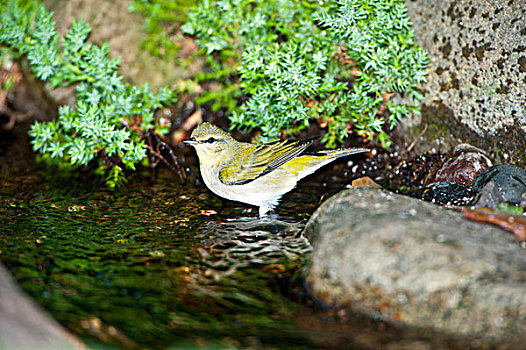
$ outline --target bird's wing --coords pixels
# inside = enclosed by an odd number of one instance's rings
[[[229,161],[220,169],[219,176],[220,181],[227,185],[238,185],[247,183],[256,179],[261,176],[265,175],[296,157],[305,151],[305,149],[311,145],[317,137],[299,141],[288,139],[269,143],[258,146],[254,146],[241,150]]]

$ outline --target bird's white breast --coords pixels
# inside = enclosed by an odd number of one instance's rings
[[[226,185],[219,180],[219,170],[212,168],[205,168],[201,167],[201,172],[204,182],[211,191],[220,196],[229,199],[257,206],[265,206],[271,208],[277,204],[282,195],[293,189],[296,185],[297,181],[296,176],[285,170],[281,169],[277,169],[263,176],[245,184],[237,185]]]

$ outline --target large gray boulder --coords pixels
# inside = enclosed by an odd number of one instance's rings
[[[526,336],[526,252],[513,235],[490,225],[467,221],[461,213],[415,199],[376,189],[361,188],[343,191],[323,203],[310,219],[305,229],[305,233],[313,245],[313,252],[307,270],[307,282],[314,296],[327,305],[346,309],[397,324],[430,329],[455,335],[480,337],[501,341]]]
[[[494,153],[499,161],[525,164],[526,134],[526,3],[520,0],[406,0],[417,43],[427,51],[430,59],[428,83],[424,86],[427,92],[422,108],[421,125],[415,129],[421,130],[428,125],[425,135],[430,142],[440,137],[454,144],[460,139]]]

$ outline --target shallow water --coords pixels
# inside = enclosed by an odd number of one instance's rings
[[[144,176],[137,175],[126,188],[115,193],[98,190],[99,183],[86,183],[82,177],[61,180],[34,175],[3,177],[0,193],[0,242],[1,259],[24,290],[61,323],[93,345],[102,343],[128,347],[161,347],[184,344],[208,346],[212,344],[235,346],[278,346],[310,344],[293,323],[294,303],[280,293],[282,281],[291,279],[302,266],[310,250],[309,242],[301,236],[302,219],[286,213],[263,219],[256,218],[257,211],[237,203],[224,202],[206,190],[178,182],[172,173],[164,173],[152,187]]]
[[[328,309],[309,296],[308,289],[303,283],[301,270],[307,261],[311,246],[300,233],[307,219],[323,199],[345,187],[347,180],[333,177],[333,169],[326,169],[315,177],[302,182],[296,190],[286,196],[275,214],[259,220],[256,208],[220,199],[195,183],[181,183],[173,172],[162,171],[152,186],[147,171],[134,174],[125,187],[118,191],[104,190],[100,183],[80,172],[65,176],[62,171],[34,165],[31,152],[25,157],[14,156],[10,161],[0,161],[0,259],[8,268],[23,289],[57,320],[93,349],[196,349],[479,349],[514,348],[467,339],[455,339],[423,329],[400,329],[385,324],[379,319],[368,319],[340,310]]]

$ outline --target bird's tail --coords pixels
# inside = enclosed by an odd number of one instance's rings
[[[344,148],[346,149],[332,150],[323,150],[316,153],[321,154],[322,154],[327,156],[328,158],[333,159],[350,155],[360,153],[369,152],[370,150],[371,149],[361,148]]]
[[[333,161],[338,158],[358,153],[361,153],[370,151],[369,149],[361,148],[345,148],[347,149],[331,150],[325,150],[315,153],[305,154],[296,158],[288,163],[291,170],[296,175],[298,180],[312,173],[323,166]],[[297,164],[290,164],[295,163]]]

